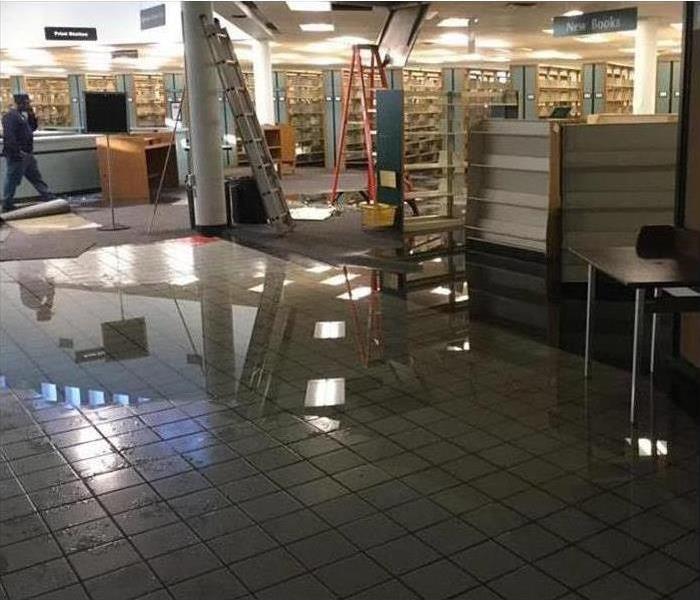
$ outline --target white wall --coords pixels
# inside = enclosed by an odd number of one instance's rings
[[[95,27],[97,31],[97,44],[120,44],[166,42],[177,42],[182,40],[180,1],[151,1],[144,2],[129,1],[125,2],[0,2],[0,48],[12,48],[16,47],[33,48],[76,45],[78,42],[65,42],[45,41],[44,36],[44,26],[64,27]],[[159,4],[166,4],[166,26],[141,31],[140,26],[140,10]],[[91,42],[82,42],[86,45]]]

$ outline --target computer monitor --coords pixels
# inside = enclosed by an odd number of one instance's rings
[[[548,118],[557,119],[564,119],[569,117],[571,112],[572,108],[571,106],[558,106],[553,108]]]
[[[118,92],[84,92],[85,102],[86,132],[91,133],[128,133],[127,110],[126,94]]]

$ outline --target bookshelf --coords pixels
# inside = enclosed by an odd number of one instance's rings
[[[53,77],[26,77],[24,83],[24,89],[30,97],[35,112],[38,119],[40,128],[53,127],[70,127],[72,123],[71,101],[68,80],[67,78]]]
[[[665,59],[658,61],[657,72],[656,95],[656,102],[655,111],[657,114],[668,113],[678,113],[681,94],[682,72],[681,64],[679,60],[671,60]]]
[[[514,89],[518,96],[518,118],[529,120],[548,117],[553,109],[560,106],[571,106],[570,117],[578,117],[583,114],[582,105],[582,70],[576,66],[571,66],[540,64],[529,64],[527,65],[511,65],[510,71]]]
[[[136,119],[136,125],[139,127],[162,127],[165,123],[166,99],[164,80],[162,74],[150,74],[146,75],[133,75],[134,95],[133,99]]]
[[[438,161],[444,144],[444,137],[442,133],[444,95],[442,94],[443,84],[442,70],[409,69],[402,69],[402,88],[404,92],[404,164],[419,163],[433,163]]]
[[[312,165],[323,164],[324,158],[324,84],[322,71],[306,70],[287,70],[274,72],[276,116],[279,123],[286,123],[292,126],[296,134],[295,151],[297,164],[304,165]]]
[[[538,65],[537,76],[537,110],[539,118],[548,117],[552,110],[559,106],[571,106],[570,116],[577,117],[581,115],[581,70],[576,67],[569,67],[545,65]]]
[[[603,113],[614,114],[631,114],[633,106],[634,70],[630,65],[608,62],[600,63],[584,63],[583,68],[583,115]]]
[[[517,103],[510,81],[510,72],[506,70],[466,68],[464,72],[462,91],[468,105],[484,105]]]
[[[117,92],[117,87],[115,75],[103,75],[85,74],[85,90],[91,92]]]
[[[0,80],[0,114],[4,114],[8,110],[14,105],[13,96],[9,77],[2,77]]]

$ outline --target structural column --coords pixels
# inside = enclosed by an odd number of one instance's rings
[[[655,101],[657,66],[657,35],[658,25],[653,19],[640,19],[637,24],[635,41],[633,114],[655,114]]]
[[[226,226],[226,215],[218,101],[217,97],[218,77],[213,65],[200,17],[204,15],[210,22],[212,18],[212,2],[184,1],[182,5],[184,43],[191,160],[195,191],[194,204],[195,224],[198,229],[212,231]]]
[[[252,49],[253,74],[255,85],[255,110],[261,125],[271,124],[275,124],[274,111],[273,86],[273,79],[270,44],[269,41],[259,40],[252,40]]]

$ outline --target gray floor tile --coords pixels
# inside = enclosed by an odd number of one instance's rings
[[[196,535],[187,527],[183,523],[179,522],[145,532],[132,537],[131,541],[139,552],[147,559],[149,559],[188,546],[195,544],[199,541]]]
[[[407,535],[368,550],[367,553],[392,574],[397,575],[411,570],[434,561],[439,558],[439,554],[416,537],[411,535]]]
[[[382,514],[375,514],[344,525],[339,530],[356,545],[361,548],[367,548],[381,544],[404,534],[406,530],[402,527]]]
[[[131,564],[139,562],[140,558],[126,540],[122,539],[78,552],[69,556],[69,560],[81,579],[88,579]]]
[[[420,568],[401,577],[402,581],[409,587],[418,592],[421,597],[427,600],[442,600],[474,587],[477,583],[475,579],[446,560],[443,560]]]
[[[488,581],[520,567],[524,562],[520,557],[495,542],[489,540],[456,554],[451,558],[466,571],[482,581]]]
[[[170,585],[217,568],[222,564],[211,551],[203,545],[199,544],[180,549],[150,560],[149,564],[153,570],[163,582]]]
[[[340,596],[345,597],[371,587],[390,578],[388,574],[365,556],[358,554],[334,563],[316,570],[315,574],[324,585]]]
[[[271,586],[277,583],[291,578],[304,572],[304,568],[295,558],[282,548],[277,548],[233,564],[231,568],[235,575],[250,589],[254,591]]]
[[[20,600],[34,596],[64,587],[78,581],[67,561],[63,557],[55,560],[35,565],[19,571],[3,575],[3,584],[12,600]]]
[[[276,541],[257,526],[253,526],[210,540],[207,544],[224,563],[228,564],[242,560],[250,556],[270,550],[278,545]]]
[[[551,600],[560,596],[567,590],[564,586],[531,566],[525,566],[488,584],[499,594],[508,600]]]
[[[174,585],[170,587],[170,591],[176,600],[189,600],[193,598],[200,600],[218,600],[224,598],[231,599],[240,597],[248,593],[245,588],[228,569],[219,569]]]
[[[358,552],[357,548],[354,546],[336,531],[332,530],[316,534],[291,544],[287,548],[295,557],[309,569],[314,569],[354,554]]]

